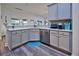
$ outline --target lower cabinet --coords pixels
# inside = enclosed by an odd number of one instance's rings
[[[68,32],[59,32],[59,48],[63,49],[67,51],[72,52],[72,34]]]
[[[40,40],[40,33],[39,29],[29,29],[29,41],[36,41]]]
[[[52,45],[58,47],[58,31],[50,31],[50,45]]]
[[[17,46],[21,45],[21,38],[22,34],[21,36],[21,31],[12,31],[11,40],[11,46],[12,44],[11,48],[13,48]]]
[[[72,52],[72,33],[70,32],[61,31],[57,31],[51,30],[50,33],[50,45],[54,46],[67,51],[70,52]]]
[[[30,30],[22,30],[22,44],[25,43],[29,41],[29,32],[28,31]]]
[[[9,49],[11,49],[23,44],[29,41],[35,41],[40,40],[40,33],[39,29],[27,29],[23,30],[15,30],[11,31],[7,30],[7,35],[8,45]]]
[[[12,32],[7,30],[7,32],[6,39],[8,44],[8,48],[11,49],[12,47],[12,40],[11,42],[12,38],[11,39],[12,35]]]

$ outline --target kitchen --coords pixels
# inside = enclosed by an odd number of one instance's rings
[[[18,56],[16,55],[24,56],[22,55],[26,56],[24,55],[31,56],[44,56],[42,55],[47,56],[68,56],[72,55],[72,3],[18,3],[20,4],[16,3],[2,3],[1,6],[1,17],[3,26],[1,27],[4,27],[0,30],[2,30],[1,36],[2,34],[2,40],[3,40],[6,42],[4,43],[5,47],[10,51],[8,52],[3,52],[3,54],[1,55],[3,55],[7,56],[6,55],[10,56],[14,55]],[[22,50],[21,52],[20,49],[24,50],[22,54]]]

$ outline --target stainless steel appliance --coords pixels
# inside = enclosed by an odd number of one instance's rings
[[[48,30],[44,29],[45,30],[41,29],[43,30],[40,30],[40,36],[41,42],[48,44],[50,44],[50,30]]]
[[[57,29],[57,24],[51,24],[50,28]]]

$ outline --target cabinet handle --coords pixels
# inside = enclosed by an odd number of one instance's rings
[[[60,34],[58,35],[64,35],[64,33]]]
[[[59,38],[63,37],[64,38],[68,38],[68,36],[59,36]]]
[[[56,33],[49,33],[52,35],[52,34],[55,35],[59,35]]]
[[[22,31],[23,34],[25,31]]]
[[[56,37],[60,38],[57,36],[56,36]]]
[[[55,36],[59,34],[50,34]]]

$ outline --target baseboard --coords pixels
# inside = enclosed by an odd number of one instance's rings
[[[66,54],[70,56],[71,56],[72,53],[63,49],[59,48],[49,44],[47,44],[43,42],[40,43],[42,43],[53,48]]]

